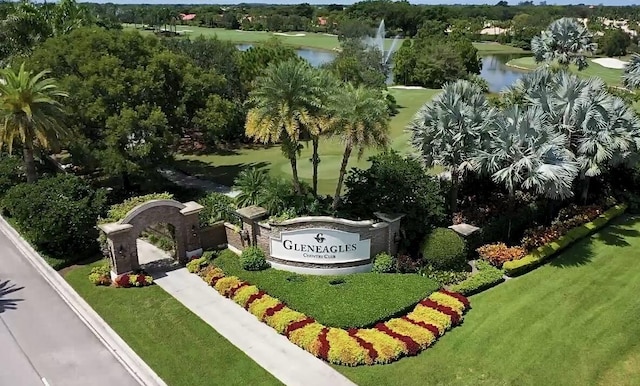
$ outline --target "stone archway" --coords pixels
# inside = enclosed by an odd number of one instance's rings
[[[169,223],[175,227],[176,249],[176,256],[180,263],[186,263],[191,256],[202,254],[198,214],[204,208],[194,201],[183,203],[173,200],[150,200],[131,209],[122,220],[114,223],[100,224],[99,228],[106,234],[111,265],[113,274],[118,275],[136,270],[140,267],[138,257],[138,253],[136,241],[141,232],[149,226],[158,223]]]

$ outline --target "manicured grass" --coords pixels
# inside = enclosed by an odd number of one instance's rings
[[[363,327],[372,325],[376,322],[388,319],[392,316],[406,311],[433,292],[438,289],[438,284],[427,278],[414,274],[385,274],[367,273],[339,276],[317,276],[303,275],[272,269],[256,272],[245,271],[241,267],[239,257],[232,252],[227,250],[214,260],[214,265],[219,266],[229,276],[234,275],[252,284],[296,310],[314,318],[322,324],[333,327]],[[336,280],[345,282],[337,284],[330,284]]]
[[[266,146],[256,145],[237,149],[202,155],[176,155],[176,166],[183,171],[229,186],[233,185],[234,180],[241,170],[248,167],[255,167],[269,170],[271,175],[289,179],[291,175],[290,162],[283,157],[279,146]],[[418,90],[390,89],[400,107],[398,114],[392,118],[390,135],[391,141],[391,147],[405,153],[409,151],[408,140],[410,134],[403,132],[407,125],[419,108],[433,97],[440,90],[426,89]],[[319,192],[323,194],[334,194],[342,155],[345,148],[335,139],[323,138],[320,143],[319,152],[321,159],[319,166]],[[312,152],[310,144],[302,142],[304,147],[298,161],[298,171],[301,178],[305,181],[311,183],[312,173],[312,164],[310,160]],[[373,149],[365,152],[362,158],[358,160],[356,153],[351,156],[349,167],[367,168],[369,166],[368,157],[380,151]]]
[[[352,368],[334,367],[360,385],[415,385],[420,384],[461,385],[640,385],[640,324],[636,322],[640,311],[640,262],[637,252],[640,247],[640,219],[625,218],[599,233],[578,243],[545,266],[470,298],[473,309],[469,311],[462,326],[448,333],[438,344],[416,357],[403,359],[393,364],[382,366]]]
[[[261,31],[253,31],[231,30],[219,28],[197,27],[199,26],[178,25],[175,30],[191,38],[202,35],[206,37],[216,37],[221,40],[231,41],[240,44],[262,42],[274,37],[278,38],[285,44],[296,47],[312,48],[326,50],[335,50],[339,48],[340,44],[336,35],[300,31],[296,31],[283,33],[276,33]],[[488,42],[489,43],[481,42],[477,43],[473,43],[478,50],[480,54],[511,53],[519,53],[526,52],[521,49],[496,43]],[[389,49],[394,39],[388,38],[385,41],[385,49]],[[135,28],[130,24],[124,24],[124,28],[132,30]],[[150,34],[151,31],[140,30],[139,24],[137,29],[144,33]],[[297,34],[302,34],[305,36],[293,36]]]
[[[87,278],[92,266],[101,262],[90,265],[82,266],[72,270],[65,275],[65,279],[92,307],[166,383],[172,386],[187,386],[221,384],[230,385],[277,385],[281,383],[229,342],[203,321],[158,286],[124,289],[93,286]]]
[[[479,55],[500,54],[523,54],[529,52],[520,48],[501,44],[494,42],[474,42],[473,45],[478,51]]]
[[[573,72],[585,77],[600,77],[608,84],[614,86],[621,86],[623,70],[607,68],[595,63],[588,59],[589,63],[589,67],[582,71],[578,71],[576,67],[572,65],[570,68]],[[541,64],[535,63],[534,57],[523,57],[509,61],[506,65],[528,70],[533,70]]]

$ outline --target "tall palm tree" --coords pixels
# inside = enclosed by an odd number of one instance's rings
[[[69,131],[60,123],[64,114],[60,99],[69,96],[66,92],[59,89],[55,80],[47,77],[47,71],[43,71],[33,76],[29,71],[25,70],[23,63],[17,72],[11,69],[0,70],[0,148],[6,144],[11,152],[14,141],[19,140],[23,147],[23,153],[27,179],[28,182],[33,182],[37,179],[34,159],[34,147],[38,146],[46,149],[55,146],[62,137],[68,136]]]
[[[321,93],[318,89],[319,83],[314,77],[314,73],[308,63],[294,59],[269,66],[263,75],[256,80],[256,84],[250,95],[249,103],[251,107],[247,115],[245,130],[247,136],[263,143],[273,143],[280,142],[284,154],[289,160],[291,165],[294,189],[298,195],[302,192],[297,169],[297,158],[300,152],[299,140],[302,133],[309,128],[318,126],[317,116],[313,113],[321,108],[322,102],[317,96]]]
[[[572,196],[571,185],[579,170],[573,154],[565,147],[566,137],[553,129],[546,114],[538,107],[525,108],[516,105],[499,114],[492,123],[492,140],[485,142],[485,147],[477,153],[474,159],[476,169],[490,174],[495,183],[504,185],[510,197],[514,197],[516,189],[528,190],[551,199],[562,199]]]
[[[473,158],[477,150],[481,147],[482,141],[486,139],[486,128],[493,118],[493,113],[484,94],[479,86],[463,79],[443,86],[443,91],[419,110],[407,128],[411,135],[411,142],[426,167],[443,166],[451,176],[450,204],[452,212],[457,209],[457,200],[459,187],[467,172],[473,170]]]
[[[357,150],[359,159],[363,154],[365,149],[373,147],[384,148],[389,144],[389,116],[387,104],[380,91],[367,88],[362,86],[354,87],[352,83],[348,83],[333,97],[333,115],[331,135],[338,137],[345,147],[332,206],[335,210],[339,203],[343,183],[349,159],[353,150]]]
[[[626,87],[633,88],[640,88],[640,54],[633,54],[628,64],[626,65],[623,76],[623,82]]]
[[[318,103],[310,112],[315,118],[313,125],[306,127],[306,131],[312,142],[312,164],[313,168],[312,179],[312,194],[317,197],[318,181],[318,168],[320,161],[318,152],[320,136],[329,129],[332,114],[330,105],[332,96],[337,92],[339,82],[335,76],[329,70],[311,70],[317,73],[313,78],[317,83],[315,89],[317,93]]]
[[[579,178],[583,180],[583,196],[586,200],[590,178],[604,173],[609,167],[633,160],[637,150],[636,143],[640,143],[638,124],[638,116],[619,98],[614,96],[607,91],[606,84],[599,78],[581,78],[566,71],[560,71],[554,74],[545,74],[544,70],[525,78],[515,87],[522,87],[527,105],[539,108],[547,114],[555,130],[567,138],[566,146],[574,155],[580,166]]]
[[[585,25],[574,18],[561,18],[551,23],[545,31],[542,31],[541,35],[533,38],[531,42],[531,49],[534,55],[536,62],[551,62],[555,60],[563,67],[567,67],[571,64],[575,64],[580,71],[589,66],[585,55],[589,55],[594,54],[597,48],[597,44],[593,42],[593,34],[587,29]]]

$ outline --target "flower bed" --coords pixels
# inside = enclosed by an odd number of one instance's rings
[[[404,316],[379,323],[372,328],[344,329],[324,326],[306,315],[288,308],[285,304],[261,291],[256,287],[234,276],[227,277],[221,269],[212,266],[208,266],[198,273],[204,281],[213,287],[221,294],[243,307],[260,320],[284,335],[293,343],[320,358],[332,363],[349,366],[383,364],[395,361],[404,356],[415,355],[430,346],[449,329],[461,322],[464,313],[469,307],[469,301],[460,294],[443,290],[435,292],[415,306],[413,310]]]
[[[521,259],[507,262],[503,266],[506,274],[510,276],[516,276],[528,272],[541,264],[548,259],[575,242],[587,236],[593,232],[603,227],[613,219],[624,213],[627,208],[627,204],[621,204],[613,207],[601,214],[591,221],[568,230],[562,235],[556,239],[535,249]]]
[[[117,276],[112,282],[111,278],[109,265],[105,263],[92,268],[91,272],[89,275],[89,279],[94,285],[107,286],[113,285],[114,287],[119,288],[139,287],[148,286],[153,284],[153,277],[148,275],[143,272],[132,274],[124,274]]]

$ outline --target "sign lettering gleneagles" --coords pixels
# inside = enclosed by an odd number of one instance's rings
[[[280,240],[271,238],[271,256],[284,260],[324,264],[328,264],[359,261],[369,259],[370,251],[370,240],[360,240],[359,234],[330,229],[312,228],[308,229],[281,232]]]

